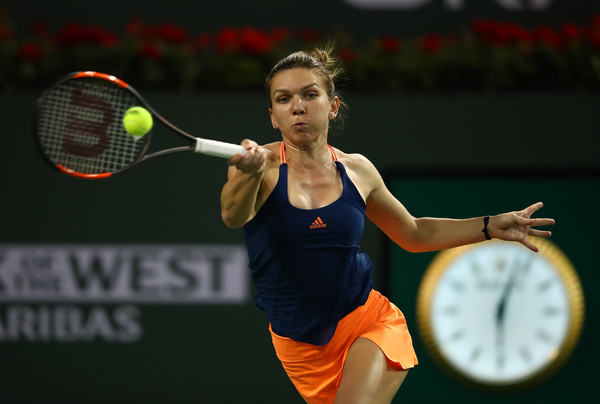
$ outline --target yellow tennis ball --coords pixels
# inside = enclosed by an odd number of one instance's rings
[[[136,137],[140,137],[148,133],[152,129],[153,125],[153,121],[152,116],[148,110],[142,107],[136,107],[128,108],[123,118],[123,125],[128,134]]]

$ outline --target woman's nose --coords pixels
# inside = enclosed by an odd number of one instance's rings
[[[298,114],[305,114],[306,112],[306,107],[304,101],[299,97],[294,97],[293,100],[293,112],[295,115]]]

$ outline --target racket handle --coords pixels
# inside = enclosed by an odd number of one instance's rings
[[[238,153],[245,153],[247,150],[240,145],[218,141],[200,138],[196,138],[195,152],[208,155],[225,158],[229,158],[233,156]]]

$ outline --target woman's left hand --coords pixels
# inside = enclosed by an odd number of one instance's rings
[[[555,225],[555,220],[550,218],[531,218],[532,215],[543,206],[543,202],[538,202],[520,211],[514,211],[490,217],[489,227],[489,233],[492,237],[508,241],[517,241],[533,251],[538,253],[539,249],[527,239],[527,236],[544,237],[550,237],[552,232],[534,229],[533,227]]]

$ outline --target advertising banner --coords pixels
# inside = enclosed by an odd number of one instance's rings
[[[0,342],[37,342],[47,341],[66,342],[89,341],[97,339],[113,342],[132,343],[142,338],[144,330],[142,319],[143,305],[188,305],[211,304],[239,305],[247,302],[249,297],[246,250],[240,245],[29,245],[5,245],[0,246]]]

